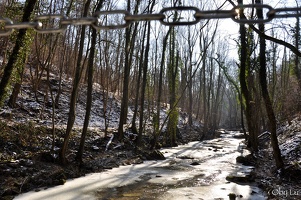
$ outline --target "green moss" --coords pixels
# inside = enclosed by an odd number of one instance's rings
[[[167,131],[171,141],[171,145],[175,145],[176,139],[177,127],[179,114],[177,109],[175,108],[170,111],[169,119],[167,125]]]

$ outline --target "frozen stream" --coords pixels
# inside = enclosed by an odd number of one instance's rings
[[[236,164],[236,156],[248,154],[248,152],[242,148],[241,139],[236,139],[232,137],[236,132],[222,135],[222,138],[200,142],[193,142],[173,148],[165,149],[161,150],[167,159],[162,161],[148,161],[143,164],[124,166],[100,173],[89,174],[83,177],[72,180],[68,180],[64,185],[51,188],[37,192],[29,192],[16,197],[15,199],[37,200],[56,199],[54,200],[83,199],[120,199],[124,200],[145,199],[179,200],[188,199],[229,199],[228,194],[233,193],[237,194],[237,199],[255,200],[266,199],[264,195],[260,189],[251,183],[245,184],[238,184],[229,182],[225,179],[227,175],[243,176],[249,173],[253,168]]]

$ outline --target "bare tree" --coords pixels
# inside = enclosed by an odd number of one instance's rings
[[[90,28],[92,32],[91,39],[91,44],[89,57],[88,64],[88,70],[87,68],[88,74],[88,86],[87,91],[86,110],[85,118],[84,120],[84,124],[81,137],[79,149],[76,157],[77,161],[82,162],[82,157],[84,149],[85,140],[87,133],[88,128],[92,104],[92,98],[93,84],[94,66],[95,52],[97,41],[97,33],[96,29],[94,29]],[[100,0],[96,6],[96,10],[99,10],[102,6],[104,0]]]
[[[131,36],[131,32],[132,26],[131,24],[130,27],[126,28],[125,40],[125,56],[124,67],[123,86],[123,90],[121,106],[121,110],[119,123],[118,132],[118,138],[119,140],[123,140],[124,135],[123,128],[124,124],[126,124],[127,120],[128,108],[129,88],[130,77],[131,59],[130,55],[132,55],[133,51],[132,44],[131,46],[131,41],[133,42],[135,38],[135,34],[134,33],[132,38]],[[130,11],[131,9],[131,2],[132,1],[128,0],[127,5],[127,10]],[[137,5],[139,2],[138,0]]]
[[[267,75],[266,70],[266,42],[264,38],[260,36],[260,81],[262,92],[263,97],[265,102],[266,109],[270,125],[271,135],[271,143],[273,148],[274,158],[278,169],[283,169],[284,165],[278,143],[277,134],[277,124],[273,106],[270,98],[267,84],[266,75]],[[263,10],[259,8],[257,8],[257,14],[259,19],[263,19]],[[264,33],[265,29],[264,24],[259,24],[259,30]],[[256,0],[256,4],[261,4],[261,0]]]
[[[20,29],[18,33],[15,46],[6,66],[5,65],[4,73],[1,80],[0,85],[0,106],[3,106],[4,101],[6,97],[7,93],[8,86],[14,69],[19,56],[21,50],[24,46],[26,43],[26,37],[27,29]],[[25,5],[23,13],[22,22],[26,22],[30,20],[30,17],[34,9],[37,0],[26,0]]]
[[[61,148],[60,155],[60,160],[63,165],[68,163],[67,162],[66,157],[66,153],[68,146],[69,141],[71,134],[72,129],[75,119],[76,102],[78,94],[78,90],[82,73],[81,67],[82,65],[83,50],[84,50],[85,35],[86,25],[83,25],[81,31],[81,36],[80,40],[78,56],[75,74],[73,82],[73,87],[71,95],[70,104],[69,116],[65,135],[63,145]],[[85,4],[83,16],[87,16],[91,0],[87,0]]]
[[[160,66],[159,75],[158,92],[156,108],[156,114],[154,120],[154,137],[153,141],[152,148],[155,148],[157,145],[158,137],[160,133],[159,124],[160,126],[160,115],[162,94],[163,84],[163,77],[164,69],[165,57],[167,46],[167,41],[172,29],[170,27],[163,39],[163,43],[161,59]]]

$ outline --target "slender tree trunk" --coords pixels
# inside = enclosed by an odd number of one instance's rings
[[[160,65],[159,79],[157,103],[156,108],[156,114],[154,122],[155,124],[154,137],[154,141],[152,147],[153,148],[155,148],[157,144],[158,140],[158,137],[160,133],[160,128],[159,130],[160,122],[160,116],[161,104],[161,100],[163,81],[163,76],[164,70],[165,56],[167,44],[168,38],[170,34],[171,30],[171,28],[169,28],[163,40],[162,55]]]
[[[202,83],[203,100],[203,106],[202,104],[203,110],[203,122],[204,126],[203,130],[204,134],[207,134],[208,130],[208,123],[207,108],[206,101],[207,103],[206,92],[206,58],[205,58],[207,54],[207,49],[205,49],[204,53],[203,64],[202,69],[203,67],[202,75],[202,79],[203,85]],[[205,43],[205,38],[204,41]]]
[[[219,106],[221,101],[220,98],[222,98],[223,95],[220,93],[222,93],[221,88],[222,82],[221,71],[221,67],[219,67],[218,74],[218,78],[216,90],[215,100],[213,102],[213,111],[212,116],[213,114],[212,126],[214,133],[217,128],[218,128],[219,120]],[[219,65],[222,65],[222,63],[218,62]]]
[[[90,52],[88,63],[88,70],[87,68],[88,74],[88,82],[87,95],[86,108],[86,112],[84,122],[84,124],[81,137],[79,149],[77,153],[76,160],[80,162],[82,162],[82,157],[84,149],[85,140],[89,123],[90,116],[92,104],[92,100],[93,82],[93,71],[94,63],[95,47],[96,43],[97,33],[95,29],[92,29],[91,47]]]
[[[17,62],[20,51],[24,46],[27,42],[25,41],[27,29],[20,29],[17,36],[16,43],[14,47],[13,51],[9,58],[7,65],[5,66],[4,73],[1,80],[0,85],[0,107],[2,107],[6,97],[7,93],[8,86],[16,63]],[[25,22],[30,21],[30,17],[34,9],[37,0],[26,0],[25,5],[23,13],[22,22]]]
[[[141,145],[143,129],[144,123],[143,124],[144,112],[144,108],[145,94],[147,81],[148,63],[149,59],[148,61],[150,46],[150,39],[151,23],[149,22],[147,22],[147,32],[146,36],[147,38],[145,50],[143,66],[143,75],[141,93],[140,114],[139,125],[139,130],[136,144],[139,146]],[[153,0],[152,3],[149,8],[149,12],[152,12],[153,8],[155,4],[155,1]]]
[[[82,72],[81,68],[82,64],[83,48],[84,50],[85,35],[86,25],[83,25],[81,30],[80,43],[77,62],[75,75],[73,83],[73,87],[71,95],[70,103],[69,116],[68,118],[67,127],[64,139],[63,145],[60,152],[60,160],[63,165],[67,164],[66,156],[66,152],[68,147],[69,140],[71,135],[72,128],[74,124],[76,111],[76,102],[78,94],[78,90],[80,82]],[[91,1],[92,0],[87,0],[86,4],[85,2],[84,15],[82,16],[87,16]]]
[[[125,37],[126,37],[125,46],[125,56],[124,67],[123,86],[123,90],[121,106],[121,111],[118,130],[118,138],[119,140],[123,140],[124,135],[123,130],[123,125],[127,123],[128,106],[129,90],[130,74],[130,70],[132,62],[134,50],[135,40],[137,33],[138,27],[138,23],[135,23],[133,32],[131,34],[132,26],[126,28],[126,32]],[[135,8],[134,13],[137,14],[141,0],[137,0]],[[128,0],[127,6],[127,10],[130,11],[131,7],[131,2],[132,1]],[[134,128],[135,130],[135,125]]]
[[[299,50],[300,34],[300,19],[298,16],[296,19],[296,26],[295,41],[296,39],[295,44],[295,46],[297,50]],[[299,89],[301,90],[301,74],[299,66],[299,62],[300,60],[298,55],[295,55],[295,74],[296,74],[299,85]]]
[[[266,109],[270,125],[271,137],[271,142],[273,150],[274,157],[276,164],[277,168],[280,169],[284,167],[284,164],[281,156],[281,152],[279,148],[277,136],[276,131],[276,119],[272,103],[270,98],[269,93],[267,86],[266,74],[266,53],[265,55],[266,47],[266,42],[264,38],[260,37],[260,72],[259,70],[260,76],[260,80],[263,98],[264,98]],[[263,10],[261,9],[257,9],[257,14],[259,19],[263,19]],[[264,24],[259,24],[259,29],[262,33],[263,32],[265,31]],[[256,3],[261,4],[261,0],[256,0]]]
[[[171,92],[170,103],[171,111],[172,113],[169,118],[168,125],[167,125],[169,128],[171,140],[171,145],[173,146],[177,146],[177,131],[178,119],[177,100],[177,80],[179,65],[179,60],[180,54],[177,50],[175,62],[173,64],[175,65],[171,67],[173,71],[172,78]]]
[[[212,108],[211,102],[213,94],[212,87],[213,89],[213,71],[212,60],[210,57],[210,60],[208,69],[210,74],[209,73],[209,78],[207,86],[207,103],[206,101],[207,112],[206,117],[207,115],[207,130],[211,132],[212,130],[212,112],[211,108]]]
[[[96,42],[97,36],[97,31],[93,28],[92,27],[91,46],[90,53],[88,61],[88,67],[87,72],[88,70],[88,85],[87,92],[86,111],[84,122],[84,124],[81,137],[79,149],[76,157],[77,161],[82,162],[82,157],[84,149],[85,140],[87,133],[89,122],[92,104],[92,100],[93,84],[94,64],[94,59],[96,46],[97,40]],[[103,0],[98,3],[96,10],[98,10],[102,7],[103,1]]]
[[[65,64],[66,47],[66,46],[65,44],[64,46],[62,56],[60,62],[59,77],[59,87],[57,93],[55,97],[55,107],[58,108],[59,106],[60,94],[61,96],[62,90],[62,84],[63,76],[62,78],[63,74],[63,67]],[[66,39],[62,40],[65,41],[65,40]]]
[[[188,88],[187,86],[188,92],[188,125],[191,126],[192,126],[193,122],[193,77],[192,73],[193,69],[192,59],[193,55],[193,46],[192,42],[190,38],[191,38],[191,31],[189,31],[188,34],[188,43],[189,53],[188,57],[189,61],[188,60],[189,64],[187,74],[188,77],[186,78],[188,81]]]
[[[124,124],[126,124],[127,119],[128,107],[129,87],[130,66],[130,61],[129,63],[130,58],[129,56],[131,49],[130,50],[131,34],[131,26],[127,28],[126,27],[126,31],[125,38],[126,36],[125,49],[125,60],[124,69],[123,86],[123,90],[121,106],[121,110],[119,123],[118,132],[118,138],[119,140],[123,140],[124,135],[123,128]],[[131,6],[130,5],[130,0],[128,0],[127,6],[128,6],[127,10],[130,11]]]
[[[148,63],[148,59],[150,44],[150,31],[151,27],[150,26],[150,22],[147,22],[147,40],[146,44],[144,60],[143,67],[143,75],[141,92],[140,109],[140,110],[139,129],[137,141],[137,145],[140,146],[141,144],[142,138],[143,128],[144,122],[143,124],[144,112],[144,108],[145,94],[147,79]]]
[[[146,31],[147,24],[145,24],[143,36],[142,40],[141,49],[141,53],[140,55],[141,57],[139,62],[137,82],[136,91],[135,106],[133,115],[132,124],[132,130],[134,134],[138,134],[137,128],[136,126],[136,122],[138,110],[139,100],[140,95],[139,95],[141,80],[144,56],[145,51],[144,50],[144,46]]]
[[[61,56],[60,66],[59,75],[59,86],[58,91],[55,98],[55,107],[59,108],[59,104],[60,96],[62,92],[62,79],[63,71],[63,67],[66,63],[65,61],[65,57],[67,49],[67,46],[64,42],[63,53]],[[69,2],[69,6],[67,10],[65,15],[68,17],[69,17],[74,0],[72,0]],[[67,35],[67,33],[65,33],[63,37],[62,41],[66,41]]]
[[[190,56],[190,66],[188,70],[189,77],[188,88],[188,103],[189,101],[188,110],[188,125],[191,126],[193,125],[193,116],[192,118],[193,114],[193,91],[191,90],[193,90],[192,86],[193,88],[192,72],[192,66],[191,62],[192,60]]]

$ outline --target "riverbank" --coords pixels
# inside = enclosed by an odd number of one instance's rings
[[[258,157],[256,159],[256,167],[254,173],[256,177],[256,182],[258,182],[259,186],[266,191],[270,199],[276,200],[281,199],[297,200],[301,199],[301,120],[299,116],[294,119],[278,128],[278,139],[280,148],[285,164],[285,168],[281,171],[282,170],[277,170],[273,156],[271,145],[269,139],[265,143],[265,148],[260,150]]]
[[[104,136],[104,132],[94,129],[89,131],[86,141],[82,165],[74,161],[79,144],[81,129],[74,129],[69,144],[69,148],[67,156],[69,164],[63,167],[57,163],[58,148],[62,143],[65,130],[62,128],[55,129],[55,149],[54,153],[50,153],[52,142],[52,129],[48,127],[40,126],[33,123],[26,124],[22,123],[10,123],[1,121],[0,126],[1,131],[0,136],[0,147],[1,151],[0,168],[0,199],[11,199],[18,194],[33,190],[41,190],[58,185],[64,184],[66,180],[84,176],[89,173],[103,172],[111,169],[134,164],[139,164],[146,160],[161,159],[159,151],[149,151],[151,136],[143,136],[144,146],[140,149],[136,149],[130,137],[126,137],[123,143],[114,140],[108,145],[113,133],[108,133],[107,137]],[[183,144],[192,141],[198,140],[200,136],[196,129],[198,127],[192,128],[183,127],[180,129],[181,137],[178,142]]]

